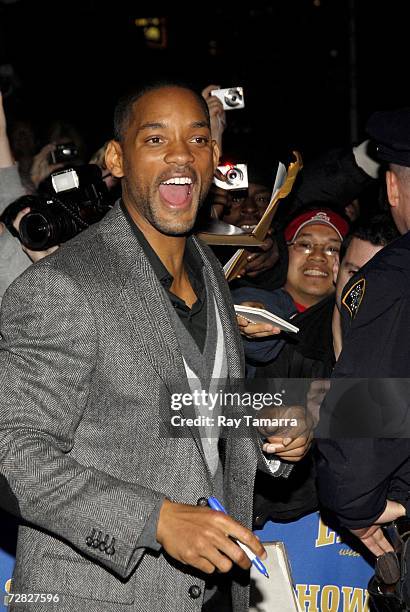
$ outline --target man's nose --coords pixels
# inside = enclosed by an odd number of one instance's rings
[[[194,157],[188,143],[182,140],[176,140],[171,142],[166,153],[165,158],[166,163],[179,165],[183,166],[190,163],[194,162]]]
[[[314,244],[312,252],[308,255],[308,259],[309,258],[322,261],[326,261],[327,259],[326,255],[324,251],[324,247],[320,245],[316,244]]]
[[[248,197],[249,198],[246,198],[241,207],[243,212],[248,213],[254,213],[257,209],[257,208],[256,204],[253,199]]]

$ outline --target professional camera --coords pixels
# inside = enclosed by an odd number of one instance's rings
[[[230,88],[212,90],[210,94],[218,98],[219,98],[222,103],[225,110],[241,109],[245,107],[243,92],[243,87],[234,87]]]
[[[216,168],[225,176],[225,180],[220,180],[214,176],[214,184],[219,187],[226,190],[244,190],[248,188],[248,176],[246,164],[225,164]]]
[[[105,183],[102,179],[101,170],[97,165],[90,164],[53,173],[45,182],[44,189],[45,193],[33,196],[23,196],[8,206],[3,213],[0,218],[14,235],[18,237],[24,246],[31,250],[38,251],[47,249],[70,239],[103,217],[112,206]],[[18,212],[29,206],[31,211],[23,217],[20,223],[19,233],[17,233],[12,224]]]
[[[74,143],[70,142],[69,143],[57,144],[55,150],[50,152],[49,157],[49,163],[52,164],[65,163],[69,163],[78,159],[79,155],[78,149]]]

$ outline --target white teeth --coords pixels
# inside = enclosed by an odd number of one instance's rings
[[[318,270],[312,269],[311,269],[303,271],[304,275],[315,276],[321,276],[326,277],[329,275],[326,273]]]
[[[167,185],[172,184],[182,185],[185,184],[192,184],[192,179],[188,177],[175,177],[161,183]]]

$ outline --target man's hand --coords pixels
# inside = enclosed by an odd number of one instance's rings
[[[241,334],[250,339],[258,338],[280,334],[281,330],[280,328],[268,323],[252,323],[240,315],[237,315],[237,321],[239,328]],[[241,303],[241,305],[257,308],[265,309],[265,305],[259,302],[246,301]]]
[[[221,219],[228,204],[227,190],[221,188],[212,183],[209,193],[209,197],[212,203],[211,217]],[[219,171],[214,173],[216,175],[220,175],[225,176]]]
[[[289,407],[275,407],[263,408],[259,414],[259,418],[284,419],[294,419],[298,422],[296,426],[277,427],[273,430],[269,428],[259,428],[259,432],[266,438],[266,442],[263,446],[264,452],[276,455],[279,459],[292,462],[297,462],[304,458],[310,448],[313,436],[313,421],[309,413],[305,410],[303,406],[291,406]]]
[[[272,237],[267,236],[261,245],[252,250],[246,250],[247,256],[247,263],[238,271],[238,277],[247,275],[251,277],[254,277],[272,268],[277,262],[279,258],[279,253],[276,241]]]
[[[386,508],[375,524],[365,528],[350,530],[355,536],[359,538],[364,545],[376,556],[380,556],[387,552],[393,552],[394,550],[392,546],[386,538],[380,526],[382,524],[390,522],[400,517],[405,516],[406,511],[403,505],[398,502],[387,499]]]
[[[57,245],[49,248],[49,249],[42,251],[34,251],[29,249],[22,244],[22,249],[34,263],[42,259],[48,255],[56,251],[60,247]],[[19,233],[19,228],[21,220],[24,216],[30,212],[30,207],[26,207],[21,210],[16,216],[13,222],[13,226]]]
[[[44,146],[34,158],[30,172],[30,178],[35,188],[37,189],[40,183],[52,173],[64,166],[64,163],[50,164],[49,159],[49,154],[56,149],[56,144],[51,143]]]
[[[211,91],[221,88],[217,85],[210,84],[202,92],[202,96],[205,100],[208,106],[210,116],[211,132],[211,136],[217,142],[221,155],[222,153],[222,136],[226,126],[226,115],[221,101],[215,96],[211,96]]]
[[[281,460],[292,462],[298,462],[302,460],[309,451],[311,446],[313,435],[312,431],[311,431],[305,435],[295,438],[283,438],[271,437],[267,438],[267,443],[263,445],[263,450],[268,453],[273,453]]]
[[[266,552],[258,538],[249,530],[224,513],[215,511],[208,508],[176,503],[165,500],[161,508],[159,518],[157,530],[157,540],[169,555],[182,563],[198,569],[207,574],[213,573],[216,569],[224,573],[229,572],[234,562],[243,569],[249,569],[251,562],[239,546],[229,538],[235,538],[247,546],[262,559],[266,559]]]

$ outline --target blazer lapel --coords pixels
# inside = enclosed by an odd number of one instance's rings
[[[128,311],[133,324],[136,338],[143,348],[153,368],[158,374],[168,391],[167,398],[169,402],[169,419],[171,415],[171,408],[170,397],[172,393],[190,393],[181,351],[175,331],[172,325],[165,300],[168,299],[163,290],[145,255],[142,253],[136,262],[134,272],[124,285],[120,297],[126,302]],[[193,425],[189,427],[205,463],[206,461],[198,427]],[[180,411],[184,418],[194,419],[197,415],[193,406],[183,406]]]
[[[242,342],[236,320],[228,286],[224,279],[219,279],[215,270],[202,244],[196,237],[192,239],[203,260],[205,268],[209,276],[211,285],[214,293],[224,333],[225,341],[225,346],[228,364],[228,376],[232,379],[244,378],[244,359]]]

